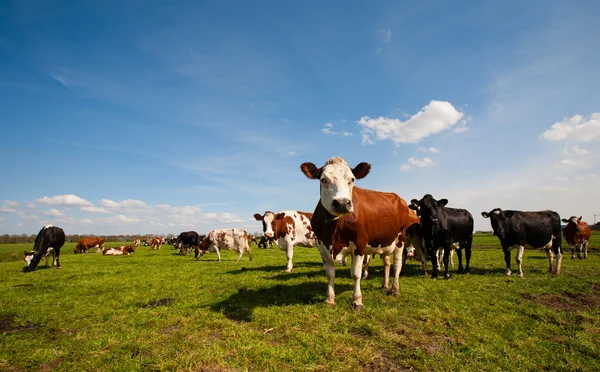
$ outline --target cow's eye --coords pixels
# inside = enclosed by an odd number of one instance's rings
[[[351,178],[348,183],[349,185],[353,183],[354,183],[355,179],[356,178]]]
[[[322,178],[321,181],[321,183],[325,185],[329,183],[329,180],[325,179],[327,178]]]

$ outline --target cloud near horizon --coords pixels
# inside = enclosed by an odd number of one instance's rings
[[[541,138],[551,141],[557,141],[570,139],[575,141],[588,142],[600,140],[600,112],[596,112],[587,117],[580,115],[575,115],[570,118],[567,118],[552,125],[550,129],[541,134]]]
[[[367,116],[363,116],[357,123],[363,127],[361,133],[364,144],[373,144],[375,140],[392,140],[395,144],[408,143],[415,143],[431,135],[450,129],[455,125],[463,118],[464,114],[456,110],[454,106],[449,102],[432,100],[429,104],[424,107],[417,113],[404,122],[399,119],[390,118],[381,116],[377,118],[371,118]]]

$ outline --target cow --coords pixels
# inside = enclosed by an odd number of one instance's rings
[[[274,237],[269,238],[263,235],[257,244],[257,248],[262,249],[260,248],[264,249],[271,248],[274,243]]]
[[[65,233],[61,228],[50,225],[46,225],[38,233],[35,240],[33,249],[34,253],[31,259],[23,269],[24,272],[30,272],[35,270],[41,259],[48,251],[51,247],[55,252],[55,261],[57,269],[61,268],[59,259],[60,255],[60,250],[65,242]]]
[[[52,266],[56,266],[55,257],[55,252],[54,248],[50,247],[43,256],[44,256],[45,260],[45,264],[46,268],[49,268],[48,259],[51,254],[52,258]],[[28,266],[33,258],[35,253],[35,251],[24,251],[25,256],[24,261],[26,262],[26,266]]]
[[[254,235],[250,235],[249,233],[248,238],[248,244],[251,245],[253,243],[257,244],[256,243],[256,237]]]
[[[136,247],[140,246],[141,242],[141,240],[139,239],[134,239],[133,241],[133,245]]]
[[[199,247],[202,241],[199,236],[197,232],[193,231],[186,231],[188,232],[183,232],[179,234],[174,245],[174,247],[179,249],[179,253],[182,255],[187,255],[188,251],[188,247],[191,251],[197,247]]]
[[[221,261],[220,249],[233,250],[239,253],[237,261],[238,263],[240,261],[244,252],[248,252],[248,254],[251,262],[252,260],[252,256],[250,247],[248,243],[247,234],[246,230],[242,229],[228,229],[220,230],[216,229],[209,232],[200,245],[200,246],[195,249],[195,255],[194,259],[197,261],[200,256],[208,252],[216,252],[218,257],[218,261]]]
[[[352,260],[350,273],[354,281],[354,290],[352,306],[356,312],[362,310],[363,306],[360,284],[365,254],[381,254],[384,261],[384,274],[383,289],[389,289],[390,255],[394,259],[394,281],[391,292],[395,296],[399,296],[399,276],[402,266],[402,260],[407,229],[414,224],[418,224],[418,218],[410,210],[404,200],[394,193],[383,192],[355,187],[354,181],[365,177],[370,171],[371,165],[362,161],[352,170],[344,159],[335,157],[330,159],[320,168],[309,162],[303,163],[300,167],[303,174],[310,179],[320,180],[320,199],[317,204],[311,220],[311,225],[318,240],[318,248],[324,262],[324,268],[328,278],[328,283],[325,302],[331,306],[335,304],[334,280],[335,276],[334,258],[345,248],[349,249]]]
[[[494,233],[499,239],[504,253],[504,257],[506,265],[506,275],[509,276],[513,273],[510,268],[510,247],[517,247],[516,260],[518,267],[518,277],[523,277],[522,264],[523,253],[525,246],[536,248],[543,248],[546,252],[549,262],[549,272],[560,274],[562,259],[562,247],[561,220],[558,213],[550,210],[540,211],[527,211],[503,210],[497,207],[489,212],[481,213],[484,218],[490,218],[491,223]],[[553,264],[556,257],[556,265]]]
[[[90,248],[97,247],[97,252],[101,252],[104,248],[104,239],[101,237],[88,237],[80,239],[78,243],[74,249],[74,254],[81,253],[88,253]]]
[[[438,256],[440,248],[443,248],[444,275],[445,279],[450,279],[449,268],[449,263],[454,244],[458,243],[458,247],[457,251],[459,267],[458,269],[459,273],[470,273],[470,268],[471,250],[473,237],[474,221],[471,213],[464,209],[447,208],[448,199],[444,199],[436,200],[431,194],[426,194],[421,200],[411,199],[411,209],[416,209],[420,215],[420,228],[426,250],[432,261],[432,279],[437,278],[439,271]],[[466,264],[464,268],[462,262],[462,250],[465,249],[465,254]]]
[[[262,222],[264,235],[268,239],[275,239],[280,250],[286,252],[287,261],[286,272],[291,272],[293,268],[293,258],[294,248],[299,245],[307,247],[316,247],[318,244],[317,239],[311,228],[310,220],[312,217],[312,213],[303,212],[291,210],[285,210],[277,213],[267,211],[262,214],[257,213],[253,215],[255,219]]]
[[[588,245],[591,234],[590,226],[585,222],[581,221],[582,217],[577,218],[576,216],[573,216],[568,219],[562,219],[562,222],[567,223],[566,227],[562,231],[565,239],[569,246],[571,253],[571,259],[575,259],[575,251],[577,251],[577,255],[580,260],[583,253],[583,258],[587,258],[588,254]]]
[[[114,247],[108,248],[103,249],[102,254],[105,255],[130,255],[130,254],[135,252],[135,246],[122,246],[118,247]]]
[[[153,241],[153,238],[147,238],[145,239],[144,240],[144,244],[142,245],[147,246],[151,246]]]
[[[162,244],[164,243],[164,239],[160,237],[154,237],[152,240],[151,245],[151,249],[156,249],[156,250],[160,249]]]

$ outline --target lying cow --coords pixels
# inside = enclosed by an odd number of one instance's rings
[[[119,246],[121,247],[117,247],[105,248],[102,252],[103,255],[129,255],[135,252],[135,246]]]
[[[451,258],[451,253],[455,245],[458,244],[457,252],[459,264],[459,273],[470,273],[471,248],[472,244],[474,223],[472,215],[468,211],[464,209],[447,208],[448,199],[435,200],[430,194],[426,194],[421,200],[411,199],[411,209],[417,209],[420,216],[420,226],[421,232],[428,255],[431,257],[433,269],[432,279],[437,278],[439,270],[438,258],[439,248],[443,248],[444,275],[447,280],[451,277],[448,271]],[[465,249],[466,265],[463,269],[462,258],[462,250]]]
[[[61,268],[59,259],[60,255],[60,250],[65,242],[65,233],[61,228],[51,225],[47,225],[41,229],[36,237],[34,244],[32,257],[22,271],[27,272],[34,271],[38,265],[42,257],[46,255],[49,249],[53,249],[55,253],[55,258],[52,259],[56,264],[57,269]]]
[[[582,217],[577,218],[576,216],[573,216],[568,219],[562,219],[562,221],[568,225],[562,230],[565,239],[569,245],[571,253],[571,259],[575,259],[575,251],[577,251],[577,255],[580,260],[583,253],[583,258],[587,258],[588,254],[588,245],[591,234],[590,226],[585,222],[581,221]]]
[[[517,247],[517,254],[516,261],[518,265],[518,277],[523,277],[522,264],[523,252],[526,245],[535,248],[542,248],[546,251],[549,262],[549,271],[560,275],[562,259],[562,244],[561,221],[559,214],[557,212],[548,210],[543,211],[529,212],[510,210],[503,210],[498,207],[489,212],[482,212],[483,218],[490,218],[491,223],[494,233],[499,239],[504,253],[504,257],[506,265],[506,276],[513,274],[510,268],[510,247]],[[556,254],[556,265],[554,265],[554,260]]]
[[[195,260],[198,260],[200,256],[208,252],[216,252],[218,257],[218,261],[221,261],[220,249],[237,251],[239,255],[237,261],[240,261],[244,252],[248,253],[250,260],[252,260],[252,256],[250,247],[248,243],[248,233],[243,229],[227,229],[223,230],[211,230],[199,246],[195,250]]]
[[[80,239],[78,243],[74,249],[74,254],[81,253],[88,253],[89,249],[92,248],[97,247],[97,253],[102,251],[104,248],[104,239],[101,237],[88,237]]]
[[[363,307],[360,285],[363,263],[367,254],[381,254],[385,264],[383,288],[389,290],[390,272],[390,257],[393,257],[395,271],[392,295],[399,296],[399,276],[402,266],[402,260],[407,229],[419,221],[413,213],[411,214],[406,202],[396,194],[359,188],[354,186],[354,181],[365,177],[370,172],[370,165],[364,162],[351,169],[343,158],[331,158],[320,169],[312,163],[303,163],[300,168],[304,175],[311,179],[320,180],[320,197],[311,220],[311,225],[318,239],[318,245],[328,279],[326,303],[332,306],[335,302],[334,280],[335,276],[334,260],[344,248],[348,248],[352,256],[351,275],[354,281],[354,291],[352,307],[359,312]]]
[[[45,260],[45,264],[46,268],[49,268],[48,259],[51,254],[52,258],[52,266],[56,266],[56,263],[55,252],[54,248],[50,247],[43,256],[44,256]],[[34,256],[35,252],[36,251],[24,251],[25,256],[24,261],[26,262],[26,266],[29,266]]]
[[[317,239],[312,230],[310,220],[312,217],[312,213],[303,212],[291,210],[286,210],[275,214],[271,211],[267,211],[262,215],[258,213],[254,214],[255,219],[262,222],[264,235],[267,239],[270,238],[276,239],[279,249],[286,252],[287,261],[286,272],[291,272],[293,267],[292,259],[293,259],[294,248],[299,245],[306,247],[316,247],[318,244]]]

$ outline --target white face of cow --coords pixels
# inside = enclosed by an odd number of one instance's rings
[[[311,163],[306,163],[302,164],[301,169],[307,177],[320,180],[320,194],[322,206],[331,214],[335,216],[339,216],[354,212],[354,205],[352,201],[352,193],[355,179],[359,179],[365,177],[368,173],[370,169],[370,165],[366,163],[360,163],[352,170],[343,158],[330,158],[322,168],[317,168]]]
[[[26,263],[26,266],[29,266],[34,256],[33,254],[27,254],[24,259]]]
[[[263,218],[263,225],[264,235],[269,238],[273,238],[274,236],[274,232],[272,228],[272,223],[275,217],[275,215],[271,212],[266,212]]]

